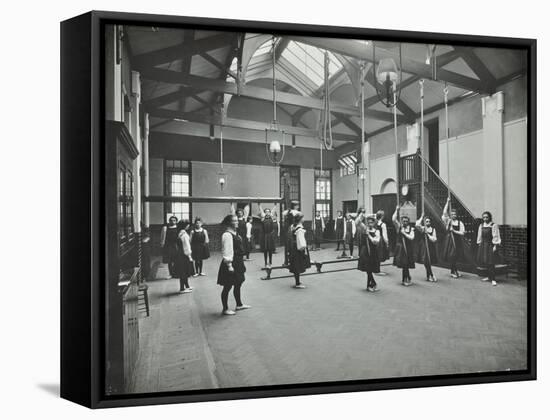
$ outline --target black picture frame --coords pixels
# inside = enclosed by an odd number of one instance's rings
[[[408,388],[532,380],[536,379],[536,125],[536,40],[511,38],[326,26],[157,15],[92,11],[61,23],[61,321],[61,397],[91,408],[99,408],[204,401]],[[202,29],[276,33],[343,38],[393,40],[428,43],[448,43],[472,46],[520,48],[527,50],[528,88],[527,120],[528,136],[528,290],[527,369],[523,371],[495,372],[322,383],[300,384],[163,393],[107,396],[103,388],[104,344],[103,278],[106,264],[104,250],[105,244],[104,153],[103,52],[102,33],[107,23],[198,28]]]

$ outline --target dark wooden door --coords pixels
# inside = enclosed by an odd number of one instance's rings
[[[436,173],[439,173],[439,123],[438,118],[429,122],[425,123],[425,125],[428,131],[428,151],[429,157],[428,161],[430,165]]]
[[[382,209],[385,213],[384,220],[387,226],[389,243],[390,251],[393,251],[395,243],[395,229],[393,223],[391,219],[396,207],[396,193],[390,193],[388,194],[380,194],[372,196],[373,202],[373,211],[376,212]]]

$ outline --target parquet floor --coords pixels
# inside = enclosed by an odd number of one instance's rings
[[[465,274],[461,279],[449,279],[446,270],[434,268],[440,282],[434,284],[424,281],[424,267],[418,266],[413,272],[414,286],[407,288],[400,285],[400,272],[394,267],[383,267],[388,276],[376,277],[381,291],[373,295],[365,291],[366,281],[363,273],[353,270],[304,277],[305,290],[292,289],[293,279],[260,280],[263,255],[253,254],[253,261],[247,262],[247,279],[242,288],[243,301],[253,307],[234,316],[221,316],[220,287],[215,284],[220,257],[215,253],[205,263],[206,277],[190,278],[194,293],[180,295],[178,279],[167,279],[167,268],[161,264],[155,280],[149,282],[151,317],[140,319],[140,349],[136,371],[136,385],[132,392],[148,392],[311,382],[321,381],[461,373],[526,368],[527,299],[525,282],[503,279],[496,288],[479,280],[478,276]],[[333,259],[336,254],[332,248],[312,253],[312,259]],[[282,263],[282,253],[274,255],[274,266]],[[331,265],[323,270],[337,269],[340,265]],[[279,270],[273,272],[274,277],[285,273]],[[235,302],[230,295],[230,307]]]

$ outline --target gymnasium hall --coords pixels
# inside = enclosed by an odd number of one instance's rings
[[[528,97],[527,58],[523,50],[385,41],[313,37],[272,33],[246,33],[143,26],[106,25],[104,43],[107,270],[105,281],[105,385],[107,394],[143,393],[519,370],[527,367]]]

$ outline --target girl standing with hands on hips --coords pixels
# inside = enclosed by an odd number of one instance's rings
[[[233,287],[233,293],[236,303],[236,311],[248,309],[251,307],[242,303],[241,296],[241,288],[242,284],[245,280],[245,274],[246,270],[243,259],[244,255],[243,240],[237,232],[239,222],[236,215],[230,214],[223,219],[222,224],[226,229],[222,236],[222,259],[219,270],[217,283],[223,287],[221,295],[222,307],[222,314],[227,315],[235,315],[235,311],[229,309],[228,302],[229,293]]]
[[[487,270],[488,276],[481,280],[485,281],[491,280],[493,286],[497,285],[495,274],[495,265],[497,258],[497,254],[498,248],[501,244],[501,239],[498,225],[492,221],[492,215],[489,211],[485,211],[482,215],[483,222],[479,225],[477,239],[478,248],[477,255],[477,262],[478,266]]]

